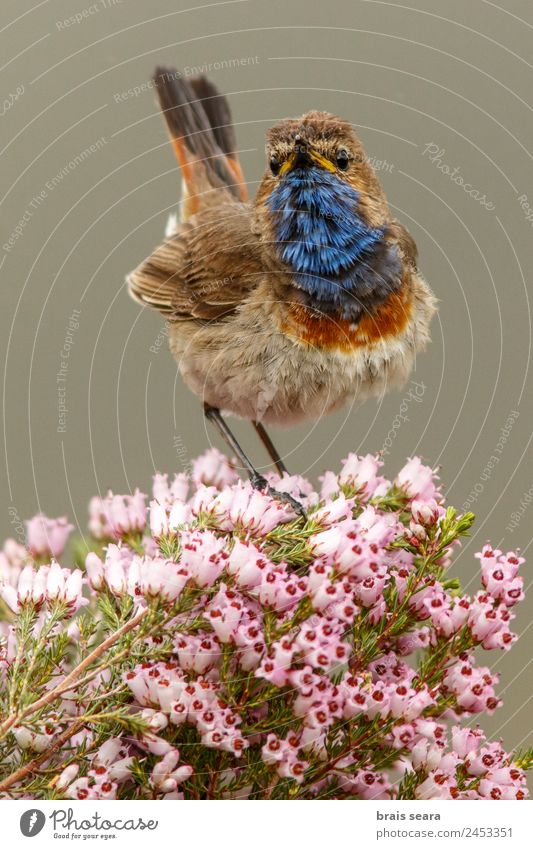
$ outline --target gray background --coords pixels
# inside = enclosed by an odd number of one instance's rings
[[[530,547],[533,505],[519,506],[533,483],[527,452],[531,437],[530,310],[528,297],[533,232],[518,199],[526,193],[533,207],[531,136],[533,10],[529,1],[406,0],[405,4],[376,1],[241,0],[200,5],[194,0],[3,1],[1,27],[2,97],[25,89],[0,118],[2,246],[28,209],[33,212],[10,251],[1,248],[1,344],[5,362],[3,397],[5,500],[0,516],[2,534],[20,535],[19,521],[42,509],[50,516],[65,514],[84,528],[87,502],[92,493],[147,488],[154,470],[177,471],[218,437],[204,427],[199,403],[183,387],[163,340],[160,315],[138,309],[123,290],[123,276],[153,249],[178,198],[179,180],[152,90],[117,102],[119,94],[148,80],[156,61],[187,68],[217,63],[210,76],[231,98],[244,168],[252,193],[263,170],[265,130],[280,118],[316,108],[337,112],[356,124],[369,154],[382,162],[379,172],[393,209],[419,242],[421,268],[441,301],[430,348],[418,361],[415,379],[424,385],[421,402],[404,401],[402,425],[393,427],[407,392],[390,394],[378,409],[375,403],[275,435],[291,469],[316,477],[326,468],[336,468],[349,451],[379,451],[390,437],[385,469],[392,477],[408,455],[418,453],[440,469],[450,501],[461,507],[475,488],[472,506],[479,516],[474,539],[462,548],[458,569],[471,590],[478,580],[474,551],[488,538],[504,547]],[[510,746],[525,743],[531,710],[531,602],[521,607],[516,625],[522,637],[510,654],[487,658],[500,673],[505,707],[483,724]],[[71,311],[81,311],[67,363],[65,433],[58,433],[57,375]],[[468,194],[423,153],[429,143],[441,148],[440,163],[454,169],[486,199],[483,203]],[[236,427],[244,442],[261,464],[265,457],[244,424]],[[70,169],[68,162],[102,136],[101,148]],[[499,453],[494,451],[511,412],[516,414]],[[87,17],[67,28],[63,20],[85,9]],[[63,177],[51,190],[46,184],[63,169]],[[512,514],[522,511],[518,525],[511,529]],[[43,201],[32,210],[31,200],[40,193]]]

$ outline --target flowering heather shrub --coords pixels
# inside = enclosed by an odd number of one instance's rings
[[[28,522],[28,550],[9,539],[0,554],[1,640],[0,794],[3,798],[146,799],[214,798],[521,799],[527,796],[524,772],[531,764],[532,752],[508,754],[499,742],[488,742],[475,721],[476,715],[491,714],[500,704],[496,691],[497,677],[475,661],[475,648],[509,650],[516,636],[510,630],[514,605],[522,599],[521,557],[485,546],[479,555],[481,588],[470,597],[448,573],[454,549],[474,519],[445,506],[434,472],[414,457],[392,483],[381,476],[378,458],[349,455],[339,475],[325,473],[319,493],[302,477],[271,477],[271,483],[304,502],[307,520],[239,480],[230,463],[214,449],[195,461],[191,475],[156,475],[149,508],[142,493],[93,499],[90,505],[91,544],[78,547],[73,569],[59,565],[71,528],[65,519],[51,520],[41,515]]]

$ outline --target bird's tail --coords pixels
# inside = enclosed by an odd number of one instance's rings
[[[201,197],[208,189],[225,187],[237,201],[246,201],[248,196],[242,170],[238,158],[234,131],[230,109],[226,97],[220,93],[214,84],[202,76],[186,79],[174,68],[157,67],[153,78],[160,106],[167,125],[177,160],[181,170],[184,186],[182,209],[182,220],[195,213],[202,202]]]

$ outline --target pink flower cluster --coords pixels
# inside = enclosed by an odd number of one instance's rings
[[[130,780],[134,759],[133,752],[138,753],[135,747],[120,737],[112,737],[100,746],[91,758],[86,775],[79,777],[79,764],[73,762],[63,769],[55,786],[67,797],[82,801],[94,799],[103,800],[116,799],[122,786]],[[178,787],[192,774],[192,767],[183,764],[179,766],[180,754],[179,750],[147,733],[139,742],[140,747],[160,757],[151,770],[149,782],[155,793],[162,799],[184,798]],[[85,744],[92,743],[92,735],[82,735]]]
[[[52,557],[57,558],[62,555],[71,532],[74,528],[65,517],[53,520],[48,518],[42,514],[38,514],[26,523],[28,549],[33,557],[46,559]]]
[[[104,499],[96,496],[91,499],[89,507],[89,530],[96,539],[119,539],[130,534],[134,534],[144,531],[146,524],[146,512],[145,495],[136,489],[133,495],[120,496],[109,492]]]
[[[94,733],[88,725],[71,742],[85,743],[87,754],[68,763],[54,786],[69,799],[130,798],[134,770],[145,769],[147,785],[155,798],[245,797],[263,788],[265,797],[394,799],[408,783],[417,799],[526,798],[525,773],[499,743],[486,741],[480,729],[460,725],[473,715],[490,714],[501,704],[496,691],[498,677],[476,661],[475,649],[509,649],[516,637],[510,630],[514,606],[523,598],[522,557],[485,546],[480,554],[481,589],[470,597],[446,576],[454,547],[471,520],[446,511],[435,471],[413,457],[392,482],[383,476],[379,458],[349,455],[339,474],[325,473],[320,493],[301,477],[270,475],[271,485],[304,501],[308,518],[306,522],[287,505],[239,480],[231,463],[214,449],[193,463],[191,475],[155,475],[149,508],[141,492],[91,501],[90,529],[98,544],[86,557],[84,572],[62,568],[54,561],[36,567],[27,552],[11,542],[0,554],[0,594],[14,614],[30,603],[43,615],[58,599],[72,618],[81,605],[104,599],[109,610],[151,613],[154,626],[142,639],[146,660],[125,651],[122,669],[109,688],[120,695],[120,707],[146,730],[110,738],[94,752]],[[53,552],[34,540],[31,555],[41,558]],[[59,550],[65,524],[59,519],[53,550]],[[12,637],[2,676],[16,654]],[[77,712],[65,695],[62,709]],[[108,685],[109,669],[96,681]],[[180,763],[180,748],[187,753],[187,765]]]
[[[45,602],[49,608],[56,602],[63,602],[71,612],[75,612],[89,602],[82,595],[82,573],[79,569],[71,570],[60,567],[58,563],[53,560],[50,565],[43,565],[35,569],[33,565],[28,564],[21,569],[15,586],[8,583],[0,583],[0,596],[14,613],[18,613],[25,604],[30,604],[39,611]]]
[[[147,664],[136,667],[125,675],[126,682],[133,694],[137,703],[148,708],[148,713],[144,711],[144,717],[149,716],[155,730],[160,731],[170,723],[177,726],[188,723],[197,729],[202,744],[207,747],[229,752],[238,758],[249,744],[239,729],[242,719],[237,712],[229,708],[224,699],[224,692],[219,683],[210,681],[207,677],[201,676],[192,681],[179,666],[178,662],[174,662]],[[216,657],[214,653],[212,664]]]
[[[511,763],[500,742],[487,742],[485,736],[479,728],[464,728],[454,725],[451,730],[451,749],[446,751],[447,730],[441,723],[424,723],[411,750],[411,763],[414,769],[427,771],[427,777],[417,786],[416,799],[524,799],[528,794],[524,772]],[[463,779],[459,783],[458,774]]]

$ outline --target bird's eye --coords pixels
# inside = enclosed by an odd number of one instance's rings
[[[270,158],[270,168],[273,175],[276,176],[279,174],[281,167],[281,163],[276,155],[272,155]]]
[[[336,157],[336,164],[340,171],[345,171],[348,169],[349,163],[349,156],[347,150],[342,149],[337,152]]]

